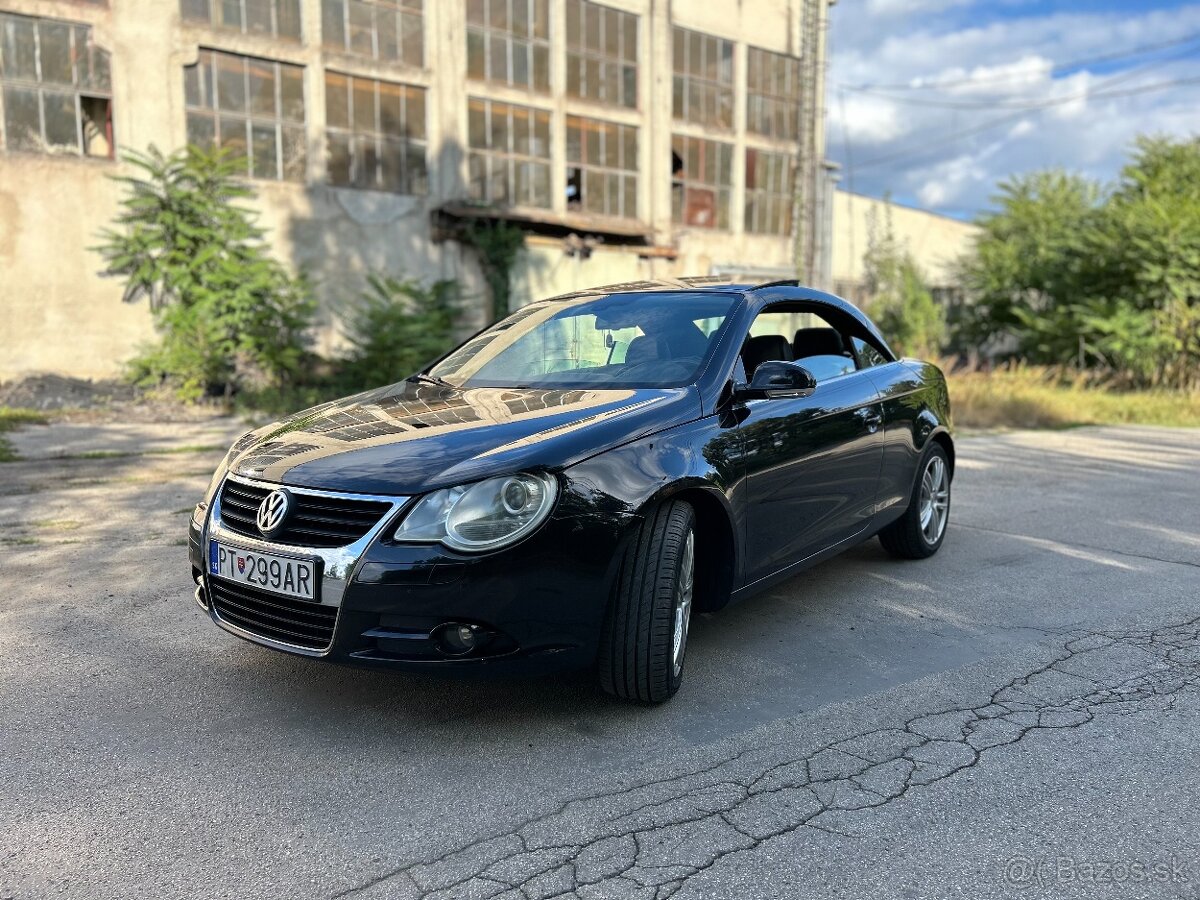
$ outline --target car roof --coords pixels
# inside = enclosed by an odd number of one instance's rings
[[[545,302],[563,301],[610,294],[657,292],[661,293],[684,292],[690,293],[701,292],[741,293],[753,289],[758,285],[750,283],[735,283],[721,276],[693,276],[680,278],[634,281],[604,285],[546,298]]]
[[[639,293],[690,293],[703,292],[740,294],[762,302],[803,302],[826,306],[854,320],[895,358],[894,353],[874,323],[859,309],[849,302],[835,295],[804,286],[797,280],[780,280],[756,283],[734,282],[722,276],[693,276],[667,279],[636,281],[606,285],[547,298],[544,302],[572,300],[616,294]]]

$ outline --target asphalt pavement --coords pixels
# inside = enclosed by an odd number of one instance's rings
[[[601,695],[585,675],[478,683],[336,667],[267,651],[215,629],[192,602],[186,558],[186,519],[238,424],[219,420],[168,426],[55,424],[10,436],[26,461],[0,465],[0,897],[376,898],[437,897],[851,898],[1134,897],[1200,898],[1200,431],[1140,427],[1011,433],[961,438],[949,534],[939,555],[924,562],[895,562],[872,541],[742,604],[693,623],[684,688],[664,707],[632,707]]]

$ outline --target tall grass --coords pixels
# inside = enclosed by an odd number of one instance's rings
[[[1200,392],[1121,390],[1097,380],[1091,374],[1017,364],[990,371],[947,371],[954,422],[958,427],[981,428],[1058,428],[1083,425],[1129,424],[1200,427]]]

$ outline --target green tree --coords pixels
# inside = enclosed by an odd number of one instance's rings
[[[368,278],[369,288],[351,308],[346,320],[347,337],[353,348],[344,370],[350,388],[356,390],[393,383],[416,372],[425,364],[441,355],[453,346],[455,329],[461,312],[458,283],[450,280],[439,280],[426,287],[416,280],[371,274]]]
[[[1081,268],[1084,237],[1098,213],[1099,187],[1084,178],[1060,171],[1047,171],[1018,176],[1001,183],[993,200],[1000,210],[979,220],[981,232],[970,255],[959,263],[959,279],[974,302],[957,338],[976,345],[1011,335],[1019,339],[1021,354],[1040,361],[1075,352],[1073,327],[1052,312],[1059,298],[1077,295],[1077,285],[1087,278]],[[1058,331],[1066,324],[1067,334]]]
[[[873,218],[869,223],[869,243],[864,259],[866,288],[869,295],[869,310],[881,330],[900,354],[925,358],[938,356],[946,340],[946,322],[944,309],[934,300],[918,265],[909,252],[900,245],[893,232],[889,214],[882,224]]]
[[[139,172],[114,178],[127,188],[114,228],[103,230],[97,250],[105,260],[105,274],[125,278],[124,301],[148,300],[160,337],[157,344],[146,349],[132,364],[133,375],[144,382],[168,379],[184,397],[193,399],[218,390],[228,396],[242,383],[259,379],[278,386],[290,381],[301,368],[315,306],[309,284],[270,258],[253,214],[240,203],[253,198],[253,191],[237,178],[245,166],[226,151],[207,151],[193,146],[166,156],[153,146],[145,153],[130,151],[123,158]]]
[[[1142,137],[1118,181],[1106,189],[1082,177],[1056,172],[1033,173],[1003,182],[995,199],[998,209],[980,220],[982,233],[971,253],[960,262],[960,277],[972,300],[960,337],[978,344],[995,340],[1029,362],[1097,368],[1119,376],[1134,386],[1200,386],[1200,141]]]
[[[1085,321],[1085,335],[1097,357],[1109,367],[1129,372],[1142,384],[1200,387],[1200,141],[1142,137],[1105,206],[1086,249],[1096,263],[1091,300]]]

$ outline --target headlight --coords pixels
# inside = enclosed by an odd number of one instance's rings
[[[497,549],[514,543],[529,534],[543,522],[553,507],[558,487],[556,477],[543,473],[522,473],[485,480],[474,484],[439,490],[424,497],[410,510],[396,530],[394,539],[401,542],[441,543],[448,547],[465,552],[479,552]]]
[[[237,446],[251,432],[247,432],[232,446],[216,469],[204,494],[203,500],[199,503],[193,511],[192,520],[198,527],[202,527],[208,508],[212,503],[215,495],[220,485],[227,474],[233,458],[236,454]]]

